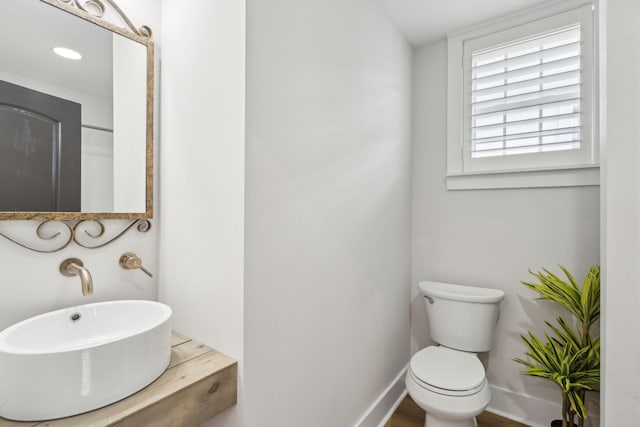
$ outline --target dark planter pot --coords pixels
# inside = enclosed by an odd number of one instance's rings
[[[553,420],[550,427],[562,427],[562,420]],[[579,427],[575,424],[572,426],[577,427]]]

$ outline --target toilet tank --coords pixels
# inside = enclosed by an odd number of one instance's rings
[[[424,297],[428,325],[432,339],[438,343],[447,347],[470,352],[480,352],[489,351],[498,316],[500,303],[504,298],[504,291],[497,289],[467,286],[431,281],[423,281],[418,284]]]

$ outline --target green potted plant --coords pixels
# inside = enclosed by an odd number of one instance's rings
[[[585,405],[585,395],[587,391],[598,390],[600,374],[600,339],[592,335],[592,328],[600,319],[600,266],[591,267],[580,287],[569,271],[565,267],[559,266],[568,280],[565,281],[545,268],[540,272],[530,272],[538,282],[522,282],[523,285],[535,291],[541,296],[537,299],[552,301],[567,309],[574,317],[573,321],[568,323],[560,316],[556,319],[557,325],[545,321],[550,330],[544,334],[544,338],[540,338],[529,331],[527,336],[520,335],[526,347],[526,359],[516,358],[515,361],[525,366],[524,374],[547,379],[560,387],[562,394],[562,420],[555,420],[551,427],[574,427],[577,418],[577,426],[582,427],[587,416]]]

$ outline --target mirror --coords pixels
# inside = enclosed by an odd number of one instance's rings
[[[95,16],[104,11],[104,5],[97,0],[1,0],[0,5],[0,124],[0,219],[55,219],[152,218],[153,74],[153,48],[149,29],[135,30],[128,19],[112,1],[108,1],[133,30],[122,29]],[[53,52],[56,47],[73,49],[82,59],[69,59]]]

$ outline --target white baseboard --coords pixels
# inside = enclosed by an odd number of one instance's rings
[[[560,419],[561,407],[559,403],[552,402],[499,387],[490,384],[491,398],[487,411],[508,419],[525,424],[531,427],[549,427],[551,420]],[[404,380],[408,364],[388,386],[355,424],[354,427],[384,427],[390,418],[407,394]],[[591,414],[585,422],[585,427],[599,427],[599,415]]]
[[[555,403],[495,386],[490,385],[491,395],[491,400],[487,411],[511,420],[516,421],[534,427],[550,427],[550,420],[559,419],[561,415],[561,404]],[[585,427],[599,426],[599,417],[591,413],[589,417],[585,422]]]
[[[407,390],[403,380],[403,391],[382,420],[377,427],[384,427],[386,424],[390,419],[402,402],[408,394]]]
[[[389,419],[406,395],[406,390],[404,380],[408,364],[387,387],[376,400],[367,410],[363,416],[354,424],[354,427],[382,427]]]

